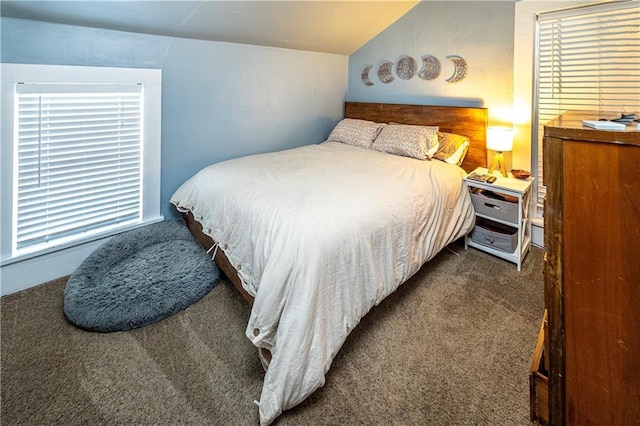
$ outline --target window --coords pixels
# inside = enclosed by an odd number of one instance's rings
[[[13,249],[18,253],[30,248],[45,247],[55,241],[62,241],[80,234],[103,231],[119,225],[134,223],[140,221],[142,112],[141,85],[90,87],[79,85],[55,85],[20,83],[16,85],[15,98],[17,125],[15,130],[14,145],[17,149],[17,178],[14,183],[17,202],[13,225],[14,233]]]
[[[160,178],[160,70],[2,64],[3,123],[12,123],[10,130],[3,128],[2,151],[2,259],[3,265],[107,236],[130,228],[161,219],[159,198]]]
[[[601,5],[589,6],[538,14],[536,29],[534,110],[532,129],[532,141],[537,141],[537,157],[538,213],[542,213],[542,205],[546,191],[542,183],[543,176],[542,143],[544,124],[567,110],[588,110],[597,111],[605,118],[617,118],[622,113],[632,113],[640,110],[640,11],[637,2],[618,2]]]

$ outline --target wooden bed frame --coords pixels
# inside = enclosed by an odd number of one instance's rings
[[[345,102],[345,118],[363,119],[377,122],[439,126],[441,132],[461,134],[470,138],[470,146],[462,166],[465,171],[469,172],[478,167],[486,167],[486,131],[488,120],[488,110],[484,108],[416,105],[354,102]],[[222,250],[217,250],[214,258],[215,262],[220,269],[234,285],[252,307],[254,298],[244,290],[236,270],[231,264]],[[184,215],[185,221],[189,229],[199,243],[208,250],[214,245],[213,239],[202,232],[202,227],[189,212]]]

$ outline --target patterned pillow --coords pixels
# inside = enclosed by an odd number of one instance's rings
[[[370,121],[355,119],[345,118],[337,124],[330,134],[327,140],[341,142],[347,144],[365,148],[370,148],[374,140],[378,135],[382,128],[386,126],[384,123],[378,123]]]
[[[436,152],[438,143],[438,127],[434,126],[422,126],[395,124],[384,127],[374,142],[371,148],[376,150],[398,155],[406,156],[424,160],[430,159],[432,155]]]
[[[461,135],[449,133],[439,132],[439,148],[433,157],[451,164],[461,165],[466,155],[470,143],[468,137]]]

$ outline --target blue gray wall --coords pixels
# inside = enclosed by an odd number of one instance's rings
[[[322,53],[157,36],[54,24],[1,17],[1,60],[5,62],[74,65],[158,68],[163,70],[162,177],[162,213],[167,217],[177,216],[167,200],[182,182],[205,165],[238,156],[287,148],[324,140],[333,126],[342,116],[344,100],[427,104],[484,106],[489,108],[490,125],[512,121],[514,5],[512,1],[428,2],[420,3],[395,23],[349,57]],[[430,53],[442,61],[442,74],[434,81],[396,79],[384,85],[377,79],[375,66],[385,59],[395,62],[402,54],[417,58]],[[448,83],[444,80],[454,71],[446,55],[461,55],[469,65],[468,77],[457,83]],[[364,86],[360,74],[367,64],[375,65],[370,74],[375,86]]]
[[[162,164],[161,191],[162,213],[168,218],[178,216],[168,200],[181,183],[204,166],[215,162],[244,155],[277,150],[324,141],[343,113],[343,103],[347,89],[347,74],[348,60],[346,56],[255,46],[157,36],[54,24],[2,17],[1,22],[1,62],[16,63],[154,68],[163,70],[162,131]]]
[[[513,85],[513,73],[514,1],[422,1],[409,12],[349,57],[349,75],[348,100],[363,101],[470,106],[483,106],[489,108],[490,124],[501,124],[512,121]],[[403,55],[411,56],[421,63],[420,57],[428,54],[436,56],[442,63],[442,74],[436,79],[429,82],[416,77],[408,80],[399,79],[393,68],[394,81],[384,84],[378,79],[377,68],[382,60],[388,60],[395,63]],[[465,79],[455,84],[444,81],[453,74],[453,65],[445,56],[458,55],[464,58],[468,64],[468,73]],[[361,74],[366,65],[374,65],[369,75],[374,86],[365,86],[361,79]]]

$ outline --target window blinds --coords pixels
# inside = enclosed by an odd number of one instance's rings
[[[596,111],[604,118],[618,118],[621,113],[640,112],[640,8],[636,1],[584,7],[562,11],[539,14],[536,35],[536,79],[533,132],[532,140],[537,142],[538,213],[541,213],[546,189],[542,184],[543,174],[542,144],[544,124],[568,110],[587,110]]]
[[[16,84],[15,103],[16,118],[15,135],[17,169],[14,192],[17,204],[14,215],[14,249],[19,250],[63,240],[68,237],[107,230],[114,225],[139,221],[141,216],[142,85],[81,85],[59,84]]]

